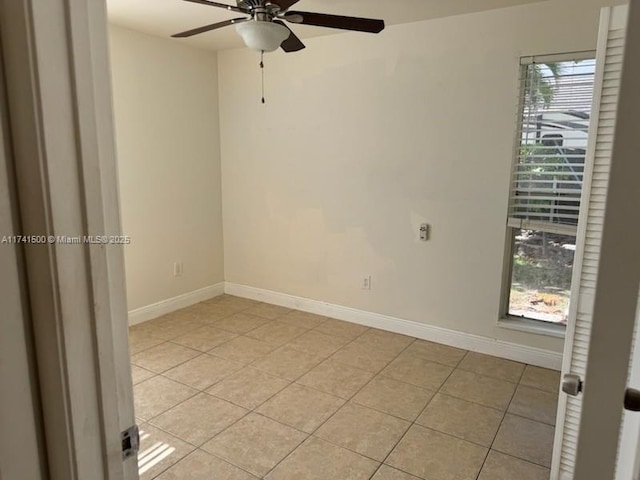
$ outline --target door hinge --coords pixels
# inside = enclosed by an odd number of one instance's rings
[[[137,425],[133,425],[121,433],[122,451],[122,456],[123,460],[135,455],[138,453],[140,444],[139,429]]]

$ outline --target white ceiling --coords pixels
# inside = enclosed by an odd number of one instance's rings
[[[541,0],[302,0],[291,9],[297,10],[385,19],[386,25],[391,25],[517,5],[536,2]],[[109,19],[111,23],[157,36],[168,37],[172,34],[208,24],[243,16],[234,12],[179,0],[107,0]],[[194,46],[214,50],[242,47],[243,43],[232,26],[202,34],[186,39],[174,40]],[[300,38],[339,33],[340,30],[299,25],[291,27]],[[234,0],[217,0],[222,3],[236,4]]]

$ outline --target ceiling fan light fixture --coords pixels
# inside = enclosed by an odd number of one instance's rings
[[[279,48],[283,41],[289,37],[290,33],[289,29],[282,25],[268,21],[256,21],[255,20],[236,24],[235,27],[237,32],[242,38],[246,46],[251,49],[259,51],[270,52]]]

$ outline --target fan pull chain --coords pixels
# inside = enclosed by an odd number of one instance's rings
[[[262,98],[261,100],[262,104],[265,104],[264,85],[264,63],[263,61],[264,51],[261,51],[260,65],[261,71],[262,94]]]

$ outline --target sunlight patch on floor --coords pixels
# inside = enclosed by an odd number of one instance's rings
[[[138,464],[139,474],[141,475],[172,454],[176,449],[167,444],[160,442],[156,442],[149,448],[138,454]],[[147,439],[150,435],[142,431],[140,433],[141,436],[140,441]]]

